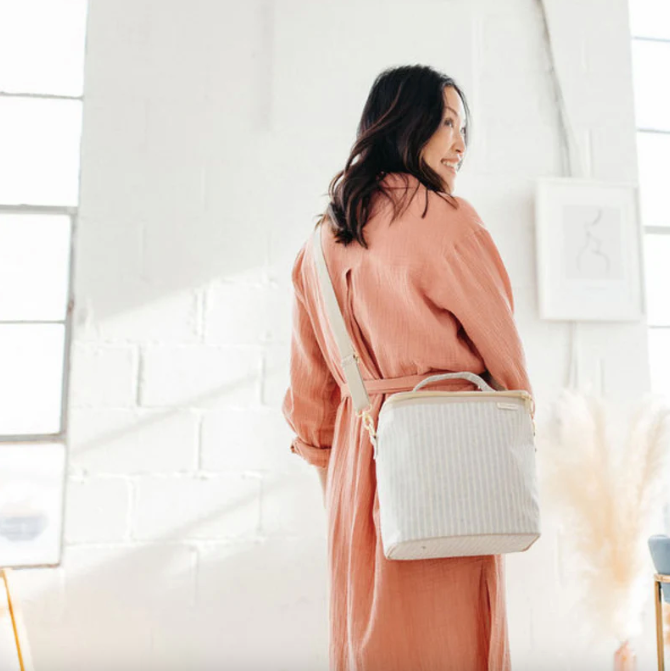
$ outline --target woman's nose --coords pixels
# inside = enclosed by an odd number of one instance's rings
[[[459,136],[457,140],[455,140],[453,148],[461,154],[465,153],[465,142],[464,138],[462,134],[459,134]]]

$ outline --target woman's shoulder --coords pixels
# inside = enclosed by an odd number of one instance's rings
[[[292,266],[291,275],[292,282],[297,294],[304,298],[314,291],[319,283],[315,245],[321,245],[326,262],[326,267],[332,283],[337,283],[337,277],[342,273],[342,260],[338,255],[340,246],[335,241],[334,234],[328,223],[323,223],[320,228],[314,227],[305,239],[295,255]]]
[[[291,271],[291,278],[294,289],[303,298],[306,283],[308,279],[306,275],[311,263],[313,263],[312,256],[312,235],[310,235],[303,243],[298,250],[293,261]]]
[[[433,254],[438,250],[443,255],[447,255],[456,247],[463,242],[486,232],[486,227],[474,206],[464,197],[451,194],[446,194],[428,190],[426,207],[422,210],[420,218],[415,218],[414,224],[417,228],[424,247]]]

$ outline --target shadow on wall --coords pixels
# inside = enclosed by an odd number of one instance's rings
[[[233,668],[327,669],[326,556],[323,537],[271,537],[214,541],[185,541],[196,526],[225,518],[232,510],[221,509],[149,542],[134,546],[67,546],[62,568],[40,570],[64,572],[66,600],[62,609],[44,620],[42,600],[54,598],[47,590],[31,593],[31,571],[15,571],[16,581],[24,609],[36,667],[58,671],[72,668],[72,664],[93,670],[105,668],[138,668],[182,671],[185,661],[191,669],[217,668],[226,663]],[[304,640],[322,640],[323,657],[305,659]],[[246,504],[243,500],[234,502],[234,508]],[[315,595],[313,585],[324,585]],[[314,618],[315,611],[322,613],[323,618]]]

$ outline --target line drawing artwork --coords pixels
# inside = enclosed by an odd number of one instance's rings
[[[535,203],[538,292],[541,319],[564,321],[638,321],[643,315],[641,240],[641,228],[639,224],[639,192],[638,185],[566,178],[541,178],[538,183]]]
[[[602,216],[602,209],[598,208],[596,216],[593,221],[584,223],[585,242],[582,248],[577,255],[577,266],[581,274],[587,274],[589,271],[589,264],[594,264],[599,270],[604,262],[604,270],[605,274],[609,273],[611,262],[607,254],[601,250],[603,242],[596,234],[597,232],[596,227]]]
[[[593,281],[612,280],[616,281],[624,279],[623,264],[621,216],[618,209],[596,206],[570,205],[563,208],[563,244],[565,276],[570,280],[584,280]]]

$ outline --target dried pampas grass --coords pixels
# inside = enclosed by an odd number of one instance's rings
[[[650,595],[647,565],[649,561],[647,543],[651,518],[659,502],[670,449],[670,407],[657,397],[646,397],[634,411],[628,425],[606,408],[602,400],[594,396],[566,390],[559,396],[552,417],[537,437],[543,489],[549,501],[559,509],[567,531],[568,552],[572,554],[574,574],[579,582],[578,608],[583,612],[585,629],[593,635],[614,636],[621,644],[640,633],[642,604]]]

